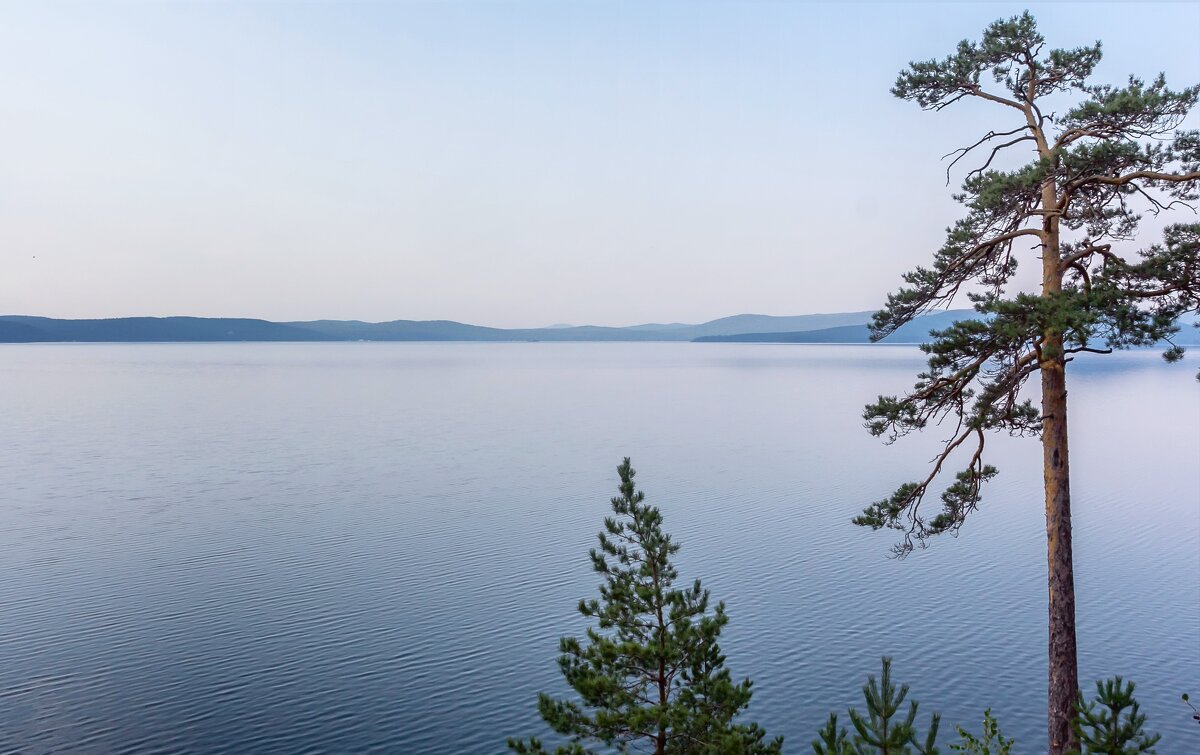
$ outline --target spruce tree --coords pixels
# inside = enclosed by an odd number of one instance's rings
[[[603,579],[598,600],[580,600],[579,613],[597,622],[583,640],[570,636],[561,639],[559,665],[564,678],[580,699],[563,701],[541,693],[538,704],[540,715],[553,730],[569,740],[553,750],[560,755],[594,752],[588,746],[652,752],[658,755],[768,754],[781,752],[782,739],[768,741],[759,725],[737,720],[751,699],[751,680],[734,682],[719,646],[719,634],[728,621],[723,602],[710,611],[710,596],[697,579],[690,587],[675,587],[677,573],[671,559],[680,548],[662,528],[663,517],[657,508],[644,503],[644,493],[636,488],[630,458],[618,467],[620,494],[611,500],[613,515],[605,519],[598,548],[590,551],[593,568]],[[517,753],[546,753],[541,741],[509,739],[508,746]]]
[[[838,726],[838,717],[836,713],[830,713],[825,725],[818,731],[818,738],[811,743],[815,755],[856,755],[856,751],[849,737],[846,728]]]
[[[959,725],[956,729],[960,737],[960,742],[951,744],[950,749],[956,752],[968,753],[972,755],[1010,755],[1014,743],[1013,739],[1004,737],[1000,731],[998,721],[992,716],[990,708],[985,710],[983,731],[982,735],[976,736]]]
[[[907,684],[897,688],[891,679],[891,659],[885,656],[882,660],[882,672],[879,680],[872,674],[862,689],[867,710],[866,716],[851,708],[848,713],[856,734],[851,738],[844,728],[838,729],[836,715],[832,713],[812,745],[815,755],[936,755],[939,751],[935,744],[940,722],[939,714],[932,714],[928,731],[923,739],[919,737],[915,723],[919,703],[910,700],[904,719],[898,719],[909,690]]]
[[[1124,683],[1120,676],[1111,679],[1096,682],[1096,697],[1091,701],[1085,701],[1083,694],[1079,693],[1077,703],[1077,717],[1074,723],[1075,732],[1079,740],[1079,749],[1073,751],[1073,755],[1137,755],[1141,753],[1152,753],[1162,735],[1146,733],[1143,729],[1146,719],[1133,695],[1135,687],[1133,682]]]
[[[928,266],[915,268],[872,321],[872,337],[878,341],[915,317],[967,293],[981,317],[932,333],[927,368],[906,396],[881,396],[863,413],[869,431],[889,441],[947,419],[952,430],[928,473],[867,507],[855,522],[876,529],[889,526],[903,533],[895,553],[903,556],[938,533],[957,532],[980,501],[980,487],[998,471],[986,462],[985,442],[989,432],[1039,436],[1042,440],[1048,564],[1048,750],[1058,755],[1075,745],[1071,724],[1078,685],[1068,451],[1066,366],[1077,355],[1169,341],[1183,315],[1200,310],[1200,224],[1168,226],[1162,243],[1132,254],[1141,215],[1183,207],[1200,194],[1200,131],[1178,130],[1200,95],[1200,87],[1171,90],[1161,74],[1148,81],[1132,77],[1121,87],[1088,83],[1101,57],[1101,43],[1072,49],[1049,49],[1033,18],[1027,13],[989,25],[978,42],[963,40],[947,58],[912,63],[898,77],[892,94],[934,112],[971,101],[1013,118],[953,153],[948,171],[970,155],[982,154],[956,197],[965,210]],[[942,491],[940,510],[930,517],[921,511],[922,500],[955,454],[966,455],[965,465]],[[1039,268],[1040,288],[1035,292],[1014,291],[1017,263],[1030,262]],[[1020,394],[1033,375],[1040,374],[1040,408]],[[998,169],[1025,153],[1029,161],[1014,169]],[[1183,350],[1171,344],[1163,356],[1178,361]]]

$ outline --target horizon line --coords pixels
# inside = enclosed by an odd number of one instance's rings
[[[538,326],[511,327],[484,325],[446,318],[420,319],[401,318],[382,320],[367,320],[356,318],[321,317],[309,319],[282,319],[278,320],[246,316],[173,314],[167,315],[123,315],[99,317],[65,317],[12,313],[0,314],[0,319],[22,318],[82,322],[93,322],[142,319],[159,320],[174,319],[255,321],[276,324],[331,322],[359,323],[375,325],[404,322],[415,323],[449,323],[496,330],[562,330],[580,328],[624,329],[651,326],[671,327],[675,326],[692,327],[737,317],[758,317],[779,319],[801,317],[874,314],[878,309],[810,312],[780,315],[751,312],[741,312],[696,322],[672,321],[650,322],[636,322],[628,325],[570,324],[561,322]],[[956,311],[947,307],[934,310],[925,314]],[[960,308],[963,312],[972,308]]]

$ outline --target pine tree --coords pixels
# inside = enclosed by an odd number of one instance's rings
[[[897,689],[890,677],[891,659],[885,656],[882,660],[882,672],[879,680],[872,674],[863,689],[867,710],[866,717],[853,708],[849,710],[849,716],[856,733],[852,740],[844,729],[837,729],[837,715],[832,714],[812,745],[815,755],[936,755],[939,751],[935,744],[940,722],[939,714],[932,714],[928,731],[922,743],[919,739],[915,723],[919,703],[911,700],[904,719],[896,720],[910,689],[906,684]]]
[[[568,684],[576,691],[581,701],[561,700],[539,694],[539,713],[552,729],[570,741],[554,750],[560,755],[578,755],[597,745],[625,752],[635,747],[661,755],[769,754],[781,752],[782,739],[768,741],[759,725],[737,720],[751,699],[751,680],[733,682],[717,640],[728,620],[723,602],[710,611],[710,596],[697,579],[690,587],[676,588],[677,573],[671,559],[680,548],[662,528],[662,516],[657,508],[644,503],[644,493],[636,488],[629,458],[618,467],[620,495],[610,500],[614,516],[606,518],[598,547],[590,552],[594,570],[603,577],[599,600],[581,600],[578,610],[598,625],[587,630],[586,642],[570,636],[561,639],[559,665]],[[545,753],[541,741],[509,739],[508,746],[517,753]]]
[[[1077,717],[1073,725],[1080,744],[1080,749],[1073,751],[1073,755],[1137,755],[1141,753],[1151,753],[1162,735],[1145,733],[1143,729],[1146,719],[1133,695],[1135,687],[1133,682],[1124,683],[1120,676],[1113,679],[1096,682],[1096,697],[1091,701],[1085,701],[1083,694],[1079,693],[1077,703]]]
[[[1200,86],[1171,91],[1161,74],[1149,82],[1131,77],[1123,87],[1087,83],[1101,57],[1101,43],[1072,49],[1049,49],[1033,18],[1028,13],[989,25],[979,42],[964,41],[945,59],[911,63],[899,76],[892,94],[933,111],[971,101],[1014,118],[954,153],[948,170],[981,149],[981,165],[967,174],[957,198],[966,214],[951,227],[931,266],[916,268],[873,320],[872,335],[877,341],[917,316],[968,293],[981,317],[932,333],[927,369],[907,396],[882,396],[863,413],[869,431],[890,441],[948,419],[953,430],[926,475],[867,507],[856,523],[876,529],[889,526],[903,533],[895,551],[902,556],[941,532],[957,532],[980,501],[981,485],[997,473],[984,459],[988,432],[1040,436],[1043,447],[1048,576],[1048,742],[1051,755],[1059,755],[1074,744],[1071,723],[1078,684],[1068,451],[1066,366],[1076,354],[1155,344],[1176,334],[1180,316],[1200,309],[1200,224],[1170,226],[1162,242],[1133,256],[1123,249],[1136,240],[1141,212],[1162,213],[1200,197],[1200,131],[1178,131],[1200,94]],[[922,501],[952,455],[966,453],[966,465],[943,491],[941,510],[930,517],[919,511]],[[1040,292],[1011,291],[1019,260],[1040,267]],[[1040,408],[1021,397],[1021,389],[1034,374],[1040,374]],[[993,168],[1027,149],[1031,161],[1011,171]],[[1183,350],[1172,345],[1163,356],[1177,362]],[[1073,91],[1083,97],[1074,107],[1064,101]]]
[[[992,715],[990,708],[985,710],[983,734],[978,737],[960,726],[956,728],[961,741],[950,745],[950,749],[956,752],[968,753],[972,755],[1010,755],[1014,742],[1012,738],[1006,738],[1001,734],[998,723]]]
[[[825,724],[818,732],[818,739],[812,742],[812,749],[816,755],[856,755],[856,751],[848,736],[847,731],[844,727],[838,728],[838,714],[831,713]]]

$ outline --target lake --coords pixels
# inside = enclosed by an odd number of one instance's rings
[[[684,583],[699,576],[731,614],[722,644],[734,674],[756,681],[748,716],[803,754],[829,711],[860,703],[860,687],[886,653],[925,711],[942,711],[944,746],[957,723],[976,731],[989,705],[1023,754],[1044,751],[1046,585],[1040,447],[1035,440],[992,437],[988,448],[1000,473],[962,532],[900,562],[887,557],[893,537],[849,524],[865,504],[924,474],[941,436],[934,430],[887,447],[862,429],[861,407],[879,394],[904,391],[924,362],[915,347],[717,344],[339,343],[331,344],[48,344],[0,346],[0,397],[5,435],[0,456],[0,752],[502,752],[506,735],[547,734],[536,713],[536,693],[564,691],[556,664],[558,637],[586,629],[575,605],[597,591],[587,555],[616,490],[616,464],[631,455],[641,485],[682,548],[677,560]],[[1151,729],[1163,732],[1162,753],[1200,752],[1200,732],[1179,693],[1200,694],[1200,396],[1194,353],[1176,367],[1145,351],[1080,360],[1069,371],[1081,682],[1118,673],[1135,680]]]

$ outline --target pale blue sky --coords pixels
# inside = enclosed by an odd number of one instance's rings
[[[1101,81],[1164,72],[1177,88],[1200,81],[1200,4],[891,4],[490,2],[346,4],[66,4],[0,2],[0,312],[73,317],[180,314],[269,318],[448,319],[501,326],[703,320],[740,312],[787,314],[876,308],[904,270],[927,259],[956,215],[940,155],[1007,121],[1008,115],[974,103],[935,116],[889,96],[896,73],[911,59],[940,56],[996,18],[1031,8],[1053,46],[1105,42]]]

